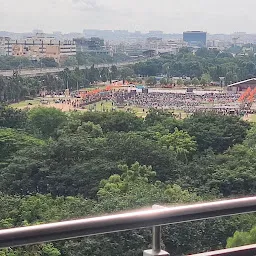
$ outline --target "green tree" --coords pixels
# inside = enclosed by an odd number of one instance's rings
[[[178,79],[177,81],[177,85],[183,85],[184,83],[183,79]]]
[[[73,67],[78,66],[78,62],[76,58],[76,57],[71,56],[69,57],[68,57],[65,61],[63,65],[65,67]]]
[[[167,85],[168,83],[166,78],[161,78],[160,83],[162,85]]]
[[[247,133],[245,141],[244,139],[244,143],[247,147],[251,148],[255,148],[256,146],[256,125],[253,125],[249,131]]]
[[[59,63],[55,62],[54,58],[42,58],[40,61],[43,67],[58,67],[58,64]]]
[[[184,85],[187,86],[191,84],[191,81],[186,79],[184,82]]]
[[[210,83],[211,82],[211,78],[209,74],[206,73],[202,75],[200,82],[200,84],[204,85],[204,86]]]
[[[227,241],[227,248],[231,248],[236,247],[253,244],[255,244],[256,240],[256,227],[254,227],[248,232],[242,232],[236,231],[233,236],[234,237],[229,237]]]
[[[134,71],[133,69],[128,67],[125,67],[120,70],[121,78],[125,80],[128,78],[126,77],[132,77],[134,75]]]
[[[200,84],[200,80],[199,82],[198,77],[197,79],[196,77],[192,79],[192,84],[195,85],[199,85]]]
[[[119,168],[120,169],[122,174],[121,176],[116,174],[111,176],[110,176],[108,180],[102,180],[100,184],[100,188],[98,192],[98,196],[103,197],[101,196],[105,196],[109,194],[114,194],[127,193],[128,189],[130,189],[129,187],[129,183],[132,183],[132,185],[142,182],[148,182],[148,181],[156,176],[156,173],[153,171],[151,166],[148,167],[144,165],[145,166],[140,166],[138,162],[134,163],[136,164],[131,165],[131,169],[126,165],[120,165]]]
[[[184,120],[183,127],[182,129],[188,131],[189,135],[194,136],[197,142],[199,151],[203,151],[207,149],[212,148],[216,152],[221,153],[230,147],[237,143],[241,143],[246,136],[247,131],[250,127],[250,124],[239,119],[239,117],[231,116],[225,116],[208,113],[204,114],[196,114]]]
[[[29,122],[32,129],[33,130],[44,138],[47,138],[55,136],[58,128],[59,128],[65,123],[66,119],[66,115],[62,111],[58,110],[55,108],[46,108],[38,107],[40,108],[35,108],[31,110],[28,114]]]
[[[101,78],[102,82],[107,82],[107,81],[109,78],[109,72],[108,68],[104,67],[104,69],[103,67],[100,73]]]
[[[196,152],[196,143],[193,139],[187,132],[180,130],[179,131],[176,127],[174,133],[162,136],[159,142],[164,146],[175,152],[176,152],[177,156],[183,159],[187,160],[187,158]]]
[[[99,124],[102,128],[103,132],[109,132],[113,131],[122,132],[127,132],[131,131],[140,130],[142,129],[143,121],[143,119],[138,117],[133,113],[130,113],[119,111],[115,112],[102,113],[93,112],[87,112],[80,115],[77,117],[83,122],[87,122],[89,121],[94,123],[95,124]]]
[[[149,85],[156,85],[157,83],[157,81],[155,77],[152,76],[146,79],[146,83]]]
[[[157,178],[162,181],[166,180],[171,179],[175,180],[177,173],[175,170],[178,164],[175,153],[168,149],[163,147],[150,138],[146,138],[140,134],[130,132],[129,134],[123,133],[112,133],[107,135],[106,148],[104,154],[108,159],[112,159],[112,161],[120,161],[125,163],[131,165],[136,161],[143,165],[151,165],[154,170],[157,170]]]
[[[100,80],[100,74],[98,69],[94,67],[96,66],[92,65],[88,73],[89,73],[88,78],[88,79],[90,82],[92,84]]]
[[[15,128],[23,129],[26,125],[27,119],[27,113],[24,111],[23,111],[9,107],[10,106],[0,105],[0,127]]]
[[[116,66],[114,65],[112,65],[110,71],[111,69],[111,75],[112,79],[117,79],[119,75],[119,72]]]
[[[17,151],[26,147],[43,144],[43,142],[35,138],[24,133],[23,132],[8,128],[0,128],[0,164],[3,165],[5,161],[10,161],[11,156]]]
[[[165,122],[172,121],[176,123],[177,123],[175,118],[174,117],[173,113],[169,113],[171,112],[155,109],[150,109],[146,117],[145,118],[145,122],[146,126],[154,126],[158,124],[161,124]]]

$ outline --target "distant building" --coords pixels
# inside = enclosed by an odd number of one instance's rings
[[[207,33],[202,31],[188,31],[183,33],[183,41],[188,43],[189,46],[206,47],[207,43]]]
[[[162,37],[164,33],[162,32],[164,31],[149,31],[148,36],[151,37]]]
[[[180,40],[163,40],[162,38],[154,37],[149,37],[151,38],[147,38],[145,48],[147,48],[149,50],[155,50],[157,54],[165,54],[167,53],[172,54],[176,54],[179,50],[181,48],[185,46],[184,42]]]
[[[147,37],[146,43],[146,47],[149,49],[153,49],[157,50],[159,47],[159,46],[162,42],[163,41],[162,38],[154,37],[149,37],[148,39]]]
[[[25,39],[14,40],[9,38],[10,39],[5,39],[5,55],[14,56],[21,56],[26,57],[32,60],[39,60],[42,58],[52,58],[58,63],[62,62],[69,57],[76,55],[76,46],[74,41],[66,40],[63,41],[57,40],[53,37],[47,37],[43,34],[38,34],[33,37],[29,37]]]
[[[0,56],[4,56],[7,55],[5,43],[8,39],[9,40],[11,39],[7,37],[0,37]]]
[[[104,54],[108,55],[113,56],[113,51],[111,47],[106,45],[105,44],[103,39],[96,37],[92,37],[88,39],[86,38],[78,38],[74,39],[74,40],[76,44],[76,48],[77,52],[84,52],[98,54],[96,55]]]

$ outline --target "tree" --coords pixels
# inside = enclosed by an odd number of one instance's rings
[[[185,81],[184,79],[184,85],[187,86],[191,84],[191,81],[186,79]]]
[[[63,66],[68,67],[73,67],[78,66],[78,62],[76,58],[76,57],[71,56],[67,58],[64,63]]]
[[[196,114],[184,120],[183,127],[182,129],[188,132],[190,136],[194,136],[197,142],[199,151],[203,151],[207,149],[212,148],[214,152],[221,153],[237,143],[241,143],[246,136],[247,131],[250,127],[250,124],[239,119],[239,117],[231,116],[225,116],[208,113],[204,114]]]
[[[248,232],[242,232],[236,231],[233,236],[234,237],[229,237],[227,241],[227,248],[231,248],[236,247],[253,244],[255,244],[256,240],[256,227],[254,227]]]
[[[168,83],[166,78],[161,78],[160,83],[162,85],[167,85]]]
[[[143,123],[143,119],[138,117],[133,113],[119,111],[115,112],[104,112],[98,113],[86,112],[81,115],[77,117],[83,122],[87,122],[89,121],[94,123],[95,124],[99,124],[102,128],[103,132],[111,132],[115,131],[120,132],[126,132],[138,130],[141,130]]]
[[[38,64],[40,63],[27,59],[29,58],[23,57],[18,58],[15,56],[0,56],[0,70],[12,70],[20,68],[33,68],[41,66]]]
[[[187,132],[180,130],[179,131],[176,127],[174,133],[162,136],[159,141],[161,145],[165,146],[176,153],[179,158],[187,160],[187,158],[193,154],[196,150],[196,143],[193,139]]]
[[[197,79],[196,77],[192,79],[192,84],[195,85],[199,85],[200,84],[200,80],[199,82],[198,77]]]
[[[120,165],[119,168],[120,169],[122,174],[121,176],[116,174],[111,176],[110,176],[108,180],[102,180],[100,184],[100,188],[98,192],[98,196],[100,197],[104,197],[109,195],[109,194],[113,195],[116,194],[127,193],[130,188],[128,183],[131,183],[133,187],[135,184],[148,182],[151,179],[156,176],[156,173],[153,171],[151,166],[148,167],[144,165],[145,166],[140,166],[138,162],[137,162],[131,166],[130,170],[127,165]]]
[[[225,81],[226,85],[233,83],[231,82],[236,82],[237,78],[237,75],[234,73],[230,71],[229,73],[228,71],[225,77]]]
[[[56,136],[57,129],[59,128],[65,123],[66,119],[66,115],[62,111],[58,110],[55,108],[46,108],[38,107],[40,108],[35,108],[31,110],[28,114],[29,119],[29,123],[31,127],[31,129],[37,133],[44,138],[47,138]]]
[[[100,73],[101,78],[102,82],[106,82],[109,78],[109,72],[108,68],[104,67],[104,69],[103,67]]]
[[[145,118],[145,122],[146,126],[153,126],[171,121],[171,122],[175,123],[176,126],[177,124],[176,119],[175,119],[173,114],[167,111],[160,110],[156,109],[150,109],[146,117]]]
[[[0,127],[15,128],[19,128],[21,129],[25,127],[27,120],[27,113],[24,111],[12,108],[4,105],[0,105]]]
[[[157,178],[162,181],[170,179],[176,179],[177,172],[175,170],[177,167],[178,162],[175,153],[168,149],[163,147],[150,138],[146,138],[140,134],[129,132],[131,133],[113,133],[107,135],[106,148],[104,151],[104,156],[113,161],[120,161],[130,165],[137,161],[142,165],[151,165],[154,170],[157,170]]]
[[[58,63],[56,62],[55,62],[54,58],[43,58],[39,61],[41,61],[42,66],[47,67],[58,67]]]
[[[167,78],[171,77],[170,76],[170,65],[172,64],[168,63],[164,63],[166,64],[163,64],[162,68],[164,73],[167,75]]]
[[[95,83],[95,82],[100,80],[100,76],[99,71],[97,68],[96,69],[94,65],[92,65],[89,71],[89,77],[88,77],[91,84]]]
[[[255,123],[247,133],[246,139],[245,139],[243,143],[249,148],[253,148],[253,150],[256,146],[256,126]]]
[[[132,77],[134,74],[134,70],[128,67],[125,67],[120,70],[121,78],[125,80],[128,78],[126,77]]]
[[[119,75],[119,72],[116,66],[114,65],[112,65],[111,68],[111,78],[113,79],[117,79]]]
[[[104,152],[106,149],[104,140],[97,138],[89,138],[82,135],[69,135],[59,137],[57,141],[51,141],[46,144],[40,145],[32,145],[17,152],[10,163],[5,168],[0,171],[1,179],[1,191],[10,194],[18,194],[23,195],[40,193],[45,194],[51,193],[54,196],[73,196],[82,195],[85,197],[95,197],[100,180],[107,178],[111,175],[118,173],[117,163],[105,157]]]
[[[202,75],[200,82],[200,84],[204,85],[204,86],[210,83],[211,82],[211,78],[209,74],[206,73]]]
[[[4,165],[6,161],[9,162],[11,158],[18,150],[23,149],[30,146],[43,144],[43,141],[41,141],[20,131],[8,128],[0,128],[0,165]]]
[[[177,81],[177,85],[183,85],[184,83],[183,79],[178,79]]]
[[[126,79],[126,80],[128,83],[132,83],[133,81],[133,80],[129,75]]]
[[[152,77],[147,78],[146,83],[149,85],[156,85],[157,81],[155,77],[151,76]]]

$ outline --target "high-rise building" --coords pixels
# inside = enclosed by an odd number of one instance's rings
[[[183,41],[188,43],[189,46],[206,47],[207,41],[207,33],[202,31],[188,31],[183,33]]]

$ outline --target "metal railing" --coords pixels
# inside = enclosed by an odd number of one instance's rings
[[[256,212],[256,197],[250,197],[248,198],[234,199],[203,203],[199,203],[191,205],[175,206],[166,208],[164,207],[151,209],[98,217],[75,220],[25,227],[0,230],[0,248],[12,247],[61,240],[81,237],[100,234],[150,227],[154,226],[153,230],[154,244],[153,250],[145,251],[143,255],[168,255],[168,253],[161,251],[160,244],[160,230],[159,226],[170,224],[185,222],[232,215],[245,213]]]
[[[227,249],[215,251],[202,253],[198,254],[190,255],[187,256],[255,256],[256,254],[256,244],[252,245],[250,245],[239,247]]]

